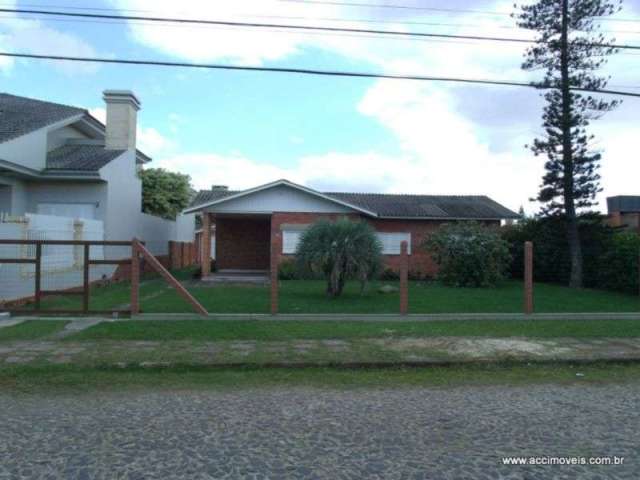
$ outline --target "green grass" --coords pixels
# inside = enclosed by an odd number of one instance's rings
[[[533,364],[514,366],[502,365],[439,367],[426,368],[352,369],[320,368],[288,369],[234,368],[179,368],[153,369],[131,368],[94,368],[70,366],[12,367],[0,369],[0,390],[4,393],[32,394],[77,393],[96,391],[212,389],[217,391],[235,389],[282,387],[305,387],[342,389],[361,388],[449,387],[469,385],[524,385],[549,383],[558,384],[607,384],[640,381],[640,366],[635,364],[598,364],[574,366],[563,364]]]
[[[555,320],[515,321],[503,320],[413,322],[311,321],[260,321],[212,320],[140,321],[134,320],[102,323],[67,338],[74,341],[101,340],[139,340],[172,341],[184,340],[201,341],[252,340],[341,339],[388,337],[476,336],[497,337],[508,337],[515,336],[544,338],[561,337],[640,337],[640,322],[632,320]]]
[[[496,288],[462,288],[448,287],[438,283],[411,282],[409,295],[410,313],[513,313],[522,311],[523,298],[522,283],[518,281],[509,281]],[[382,294],[376,291],[381,282],[374,282],[364,295],[360,295],[357,283],[351,282],[347,284],[344,294],[337,298],[326,298],[324,281],[282,281],[280,291],[280,312],[288,313],[397,313],[399,309],[399,297],[398,293]],[[545,284],[535,284],[535,312],[640,312],[640,298],[636,296],[598,290],[584,289],[577,290],[557,285]],[[177,276],[183,281],[194,296],[212,313],[267,313],[269,309],[269,288],[261,286],[221,285],[206,285],[190,280],[191,271],[181,271]],[[172,313],[191,312],[193,308],[160,278],[143,281],[141,288],[141,307],[144,313]],[[106,310],[125,307],[129,301],[130,290],[127,283],[92,288],[90,307],[95,310]],[[43,309],[80,309],[81,298],[77,297],[53,297],[43,300]]]
[[[0,342],[23,341],[39,339],[52,335],[57,332],[62,330],[68,322],[66,321],[55,321],[33,320],[32,321],[28,321],[12,326],[0,328]]]

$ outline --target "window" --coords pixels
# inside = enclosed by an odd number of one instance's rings
[[[383,246],[382,253],[385,255],[399,255],[401,252],[401,241],[407,241],[408,245],[408,254],[411,254],[411,233],[394,233],[378,232],[377,235]]]
[[[297,247],[303,232],[302,230],[283,230],[283,239],[282,254],[296,254]]]
[[[94,219],[96,218],[96,203],[39,203],[37,206],[37,214],[75,218]]]

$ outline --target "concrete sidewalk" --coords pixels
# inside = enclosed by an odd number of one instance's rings
[[[68,364],[88,366],[161,366],[184,365],[204,366],[247,365],[278,366],[382,366],[403,365],[422,366],[464,363],[535,362],[640,361],[640,338],[556,338],[550,339],[507,337],[497,338],[475,337],[450,337],[396,338],[384,338],[265,341],[228,341],[206,342],[178,341],[102,341],[78,342],[61,340],[6,342],[0,344],[0,366],[32,364]]]

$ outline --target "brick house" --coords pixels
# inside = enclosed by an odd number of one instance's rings
[[[613,227],[623,228],[640,233],[640,196],[615,196],[607,198],[607,209],[608,207],[607,223]]]
[[[387,267],[395,270],[399,268],[400,243],[408,241],[411,270],[425,274],[434,274],[436,268],[429,254],[420,248],[421,243],[432,232],[445,223],[456,221],[478,221],[486,224],[499,226],[502,220],[519,218],[517,214],[485,196],[446,196],[363,193],[332,193],[320,192],[283,179],[268,184],[241,191],[231,191],[223,187],[216,187],[199,193],[184,213],[199,213],[203,218],[202,258],[215,258],[218,270],[266,270],[270,268],[273,251],[275,264],[293,256],[301,234],[309,225],[322,218],[333,219],[344,217],[367,220],[375,229],[383,245],[384,261]],[[208,262],[203,262],[203,275],[209,275]],[[211,230],[215,230],[215,239],[206,238]],[[210,228],[215,223],[215,229]]]

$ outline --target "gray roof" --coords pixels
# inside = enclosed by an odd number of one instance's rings
[[[612,197],[607,198],[608,213],[617,212],[625,212],[629,213],[634,212],[640,212],[640,196],[616,196]]]
[[[479,219],[510,218],[516,218],[520,216],[486,196],[417,195],[364,193],[326,193],[326,195],[377,213],[380,217],[429,218],[475,218]]]
[[[65,145],[47,153],[46,171],[59,170],[69,171],[67,170],[96,172],[113,160],[125,152],[125,150],[106,150],[103,146],[97,145],[86,145],[80,144],[76,145]]]
[[[486,196],[464,196],[420,195],[363,193],[329,192],[323,192],[323,194],[345,203],[376,213],[379,217],[410,218],[462,219],[516,219],[520,216]],[[198,193],[189,206],[189,208],[208,203],[243,192],[228,190],[203,190]]]
[[[12,95],[4,93],[0,93],[0,143],[16,138],[31,132],[68,118],[86,113],[85,109]]]

